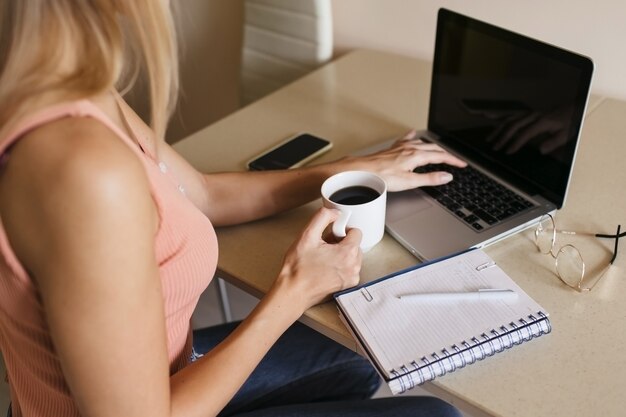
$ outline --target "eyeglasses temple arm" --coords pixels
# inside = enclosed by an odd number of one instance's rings
[[[620,234],[621,226],[622,225],[618,225],[617,230],[615,235],[610,235],[596,234],[596,237],[603,238],[613,238],[615,241],[613,253],[613,255],[608,265],[612,265],[616,258],[618,250],[618,246],[619,240],[622,237],[626,235],[626,232]]]
[[[618,239],[623,237],[626,236],[626,232],[619,233],[619,232],[621,225],[619,225],[618,228],[618,232],[615,234],[614,235],[610,234],[595,234],[596,237],[601,238],[612,238],[610,239],[618,238]]]

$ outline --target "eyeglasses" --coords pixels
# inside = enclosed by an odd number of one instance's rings
[[[616,258],[618,249],[618,242],[621,237],[626,236],[626,232],[620,234],[621,225],[617,225],[617,230],[614,235],[606,234],[577,233],[572,231],[558,230],[553,217],[549,213],[541,218],[535,232],[535,243],[539,251],[544,254],[550,254],[555,260],[556,276],[565,284],[579,292],[591,291],[594,287],[606,274],[612,265]],[[581,235],[594,236],[597,238],[609,238],[615,240],[612,258],[606,267],[591,284],[587,286],[583,285],[585,278],[585,271],[586,265],[580,252],[573,244],[566,244],[562,246],[555,252],[555,248],[557,233],[568,235]]]

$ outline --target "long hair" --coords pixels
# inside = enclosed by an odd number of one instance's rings
[[[132,86],[141,73],[145,78],[150,98],[150,123],[159,138],[164,136],[167,121],[173,110],[178,92],[178,63],[174,24],[168,0],[0,0],[0,131],[25,113],[32,99],[51,93],[65,100],[84,98],[115,88],[123,93]]]

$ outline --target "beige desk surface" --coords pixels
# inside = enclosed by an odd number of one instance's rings
[[[427,384],[425,388],[477,415],[510,416],[626,416],[626,273],[626,246],[611,272],[592,293],[579,294],[561,285],[554,275],[552,258],[536,253],[530,232],[524,232],[486,250],[506,272],[550,313],[553,329],[552,333]],[[175,148],[195,166],[204,171],[242,170],[247,159],[291,134],[306,131],[332,140],[335,148],[318,162],[334,159],[366,145],[397,136],[409,129],[426,126],[430,73],[430,63],[401,56],[366,50],[353,52],[288,86],[176,144]],[[557,214],[557,225],[572,230],[613,233],[618,223],[626,224],[626,103],[594,96],[590,100],[567,206]],[[218,275],[259,297],[268,290],[281,265],[282,255],[314,211],[322,203],[318,200],[306,206],[272,218],[240,226],[217,229],[220,248]],[[365,282],[416,263],[415,259],[388,235],[382,242],[365,256],[361,279]],[[334,304],[327,303],[309,310],[301,320],[354,350],[356,345],[339,319]],[[568,240],[580,247],[593,275],[610,256],[611,244],[596,239],[580,237]]]

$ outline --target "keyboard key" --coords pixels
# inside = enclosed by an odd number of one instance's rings
[[[483,210],[479,209],[474,211],[474,214],[487,223],[487,224],[492,225],[496,223],[497,221],[498,220]]]
[[[479,219],[477,216],[472,214],[468,216],[463,219],[464,221],[470,224],[472,224],[478,221]]]
[[[450,183],[435,187],[431,186],[421,188],[428,194],[459,218],[463,220],[476,230],[482,230],[533,206],[533,203],[518,195],[476,169],[470,167],[464,168],[458,168],[442,164],[433,164],[417,168],[415,172],[423,173],[438,171],[447,171],[454,175],[454,180]]]
[[[428,186],[430,187],[423,187],[422,190],[432,197],[435,198],[436,198],[442,194],[437,188]]]

